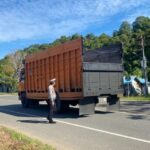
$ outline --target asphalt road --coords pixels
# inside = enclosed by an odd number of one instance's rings
[[[78,118],[78,109],[72,107],[67,113],[59,114],[55,115],[56,124],[48,124],[46,117],[48,112],[48,108],[44,103],[38,107],[26,109],[22,107],[19,101],[16,96],[0,96],[0,125],[4,125],[25,133],[30,136],[34,137],[52,145],[59,150],[150,150],[150,103],[123,103],[121,107],[121,111],[117,112],[107,113],[99,111],[96,111],[96,114],[90,116],[82,117]]]

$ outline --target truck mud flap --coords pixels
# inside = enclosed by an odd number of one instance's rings
[[[112,98],[114,97],[108,97],[107,100],[107,111],[119,111],[120,109],[120,99],[117,97]]]
[[[84,115],[91,115],[95,113],[95,100],[92,98],[85,98],[79,101],[79,116]]]

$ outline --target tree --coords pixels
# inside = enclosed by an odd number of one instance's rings
[[[135,43],[137,44],[135,44],[138,49],[141,49],[140,42],[141,44],[140,40],[141,42],[141,35],[144,39],[144,43],[145,55],[146,55],[148,68],[146,69],[149,70],[150,66],[150,43],[149,45],[150,41],[150,18],[142,16],[139,17],[137,17],[135,21],[133,23],[133,29],[135,38],[137,42]],[[141,53],[140,58],[139,56],[140,61],[142,58],[142,50],[139,54]],[[150,72],[148,71],[148,77],[150,81]]]
[[[96,38],[96,36],[92,33],[88,34],[84,37],[83,41],[84,39],[84,43],[83,43],[85,51],[86,50],[91,50],[94,46],[94,42]]]
[[[6,88],[7,88],[8,91],[10,91],[10,89],[14,89],[15,86],[16,88],[16,85],[14,86],[12,83],[17,80],[13,77],[14,71],[14,70],[11,63],[8,58],[9,57],[6,57],[0,61],[0,84],[4,86]]]
[[[102,34],[98,37],[99,41],[103,47],[103,45],[106,45],[110,44],[110,40],[112,38],[104,33]]]
[[[123,34],[130,36],[132,32],[131,25],[126,21],[124,21],[121,25],[118,32],[118,35],[122,35]]]
[[[138,17],[136,19],[133,23],[133,31],[136,32],[139,30],[143,31],[147,31],[145,30],[150,29],[150,18],[142,16]]]
[[[36,52],[39,51],[39,46],[41,45],[37,44],[36,44],[29,46],[29,47],[24,49],[24,51],[23,49],[24,53],[31,54]]]
[[[76,39],[82,37],[81,35],[76,33],[77,34],[73,34],[71,37],[71,40]]]
[[[12,66],[14,70],[14,72],[13,77],[17,79],[18,81],[20,73],[22,68],[23,68],[23,63],[22,63],[25,58],[26,54],[27,53],[23,53],[22,51],[18,51],[13,53],[9,55],[8,56],[8,61],[10,61]]]

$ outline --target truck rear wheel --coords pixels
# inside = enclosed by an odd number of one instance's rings
[[[59,112],[63,112],[69,109],[69,102],[68,101],[64,101],[60,100],[60,97],[58,92],[56,92],[57,97],[56,100],[56,112],[59,113]]]
[[[69,102],[68,101],[64,101],[60,100],[59,94],[60,93],[56,92],[56,98],[55,102],[56,106],[56,111],[55,109],[56,113],[58,113],[63,112],[69,109]],[[49,100],[46,100],[47,104],[50,105],[49,102]]]
[[[57,113],[61,112],[61,101],[58,99],[56,99],[55,102],[56,107],[55,112]],[[49,107],[50,103],[49,100],[46,100],[46,102],[48,106],[49,108],[50,106]]]
[[[69,102],[67,101],[61,101],[61,104],[60,109],[63,113],[63,111],[67,111],[69,108]]]
[[[113,95],[109,96],[107,100],[110,105],[116,104],[119,99],[117,96],[118,95]]]
[[[69,109],[69,103],[68,103],[64,101],[59,100],[61,99],[56,99],[56,112],[58,113],[63,112]]]
[[[28,100],[29,102],[28,101],[29,105],[29,106],[34,107],[38,107],[39,103],[39,101],[37,100]]]
[[[112,95],[108,97],[107,100],[107,109],[108,111],[115,110],[119,110],[120,108],[120,101],[119,97],[116,96],[118,95]]]

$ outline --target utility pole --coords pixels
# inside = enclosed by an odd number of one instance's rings
[[[145,56],[144,43],[144,39],[142,35],[141,36],[141,42],[142,54],[142,58],[141,65],[142,63],[143,74],[145,81],[145,96],[149,95],[148,94],[148,90],[147,77],[147,69],[146,71],[147,65],[147,61]]]

